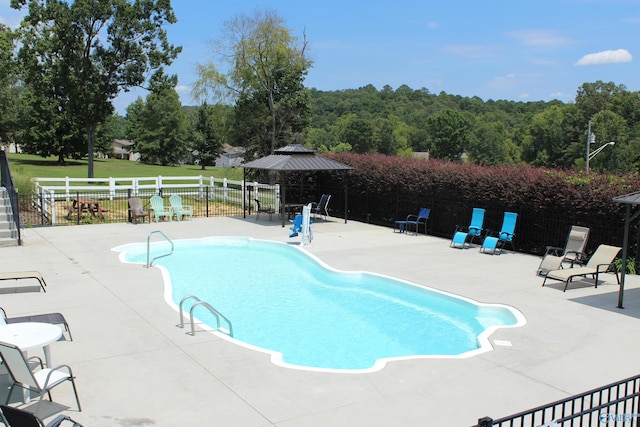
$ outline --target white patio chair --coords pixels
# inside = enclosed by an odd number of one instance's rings
[[[65,381],[70,381],[72,384],[79,412],[81,409],[73,374],[71,368],[65,364],[54,368],[44,368],[36,371],[32,371],[29,366],[28,362],[20,348],[12,344],[0,342],[0,355],[13,382],[10,389],[5,403],[9,403],[13,390],[16,385],[22,388],[39,394],[41,402],[46,392],[52,402],[50,390]]]

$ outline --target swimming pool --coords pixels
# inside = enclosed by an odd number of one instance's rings
[[[176,241],[174,255],[156,260],[154,264],[162,268],[165,281],[165,299],[175,307],[185,295],[194,295],[210,304],[232,322],[234,335],[232,340],[252,348],[270,352],[274,363],[286,366],[321,370],[366,371],[381,369],[387,361],[415,357],[467,357],[491,349],[487,336],[497,328],[523,325],[525,321],[520,312],[508,306],[477,303],[471,300],[389,277],[365,272],[343,272],[331,268],[303,249],[283,243],[240,237],[211,237]],[[123,262],[142,263],[146,262],[146,243],[135,243],[114,248]],[[215,327],[216,319],[205,310],[197,309],[195,313],[199,320]],[[152,255],[166,253],[167,243],[152,243]],[[184,305],[187,314],[192,301]]]

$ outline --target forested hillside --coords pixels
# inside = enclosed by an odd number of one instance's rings
[[[624,86],[598,81],[594,83],[585,83],[577,89],[575,101],[571,103],[552,101],[521,102],[463,97],[444,93],[433,94],[427,89],[413,89],[403,85],[395,90],[388,86],[378,89],[370,85],[358,89],[335,91],[310,90],[312,114],[306,143],[322,152],[372,152],[408,156],[415,152],[428,152],[432,157],[456,161],[462,159],[479,164],[490,165],[524,163],[540,166],[584,169],[588,129],[595,136],[591,151],[612,140],[616,146],[603,152],[589,164],[592,169],[623,173],[637,171],[640,149],[640,92],[628,92]]]

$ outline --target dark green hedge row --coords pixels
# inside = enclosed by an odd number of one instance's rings
[[[547,245],[564,245],[569,228],[574,224],[591,227],[590,247],[592,251],[601,242],[621,246],[624,229],[625,206],[612,201],[614,197],[640,190],[640,179],[636,176],[617,176],[592,173],[587,176],[584,172],[553,170],[520,165],[485,167],[477,165],[369,154],[339,153],[326,156],[354,167],[348,177],[348,196],[349,218],[393,227],[393,222],[417,211],[422,206],[432,208],[430,234],[450,238],[457,224],[468,225],[472,207],[486,208],[485,228],[500,229],[504,211],[518,212],[517,249],[523,252],[541,254]],[[338,194],[332,202],[336,212],[340,212],[344,197]],[[339,193],[333,178],[325,182],[325,186],[334,185],[333,193]],[[635,236],[631,240],[635,245]]]

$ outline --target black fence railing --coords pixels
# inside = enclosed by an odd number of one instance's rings
[[[15,188],[10,170],[8,159],[4,150],[0,150],[0,164],[1,184],[7,191],[8,197],[9,197],[12,210],[12,220],[15,227],[15,232],[18,245],[22,245],[21,232],[21,221],[17,189]]]
[[[59,225],[72,225],[102,223],[118,223],[131,221],[128,199],[133,196],[131,190],[123,190],[112,193],[101,191],[95,192],[79,191],[68,196],[62,195],[56,196],[54,200],[41,194],[20,194],[19,201],[24,225],[28,227]],[[242,189],[234,189],[218,187],[207,187],[199,189],[179,188],[166,188],[160,191],[150,190],[139,190],[134,196],[143,200],[144,210],[150,209],[150,197],[156,195],[163,196],[167,205],[169,205],[169,196],[175,194],[182,198],[182,204],[192,207],[194,217],[238,216],[243,215]],[[253,206],[244,204],[246,211],[253,211]]]
[[[640,422],[640,375],[629,378],[545,405],[502,418],[494,420],[489,417],[480,418],[473,427],[562,427],[573,426],[577,427],[616,426],[622,426],[629,427],[638,426]]]
[[[543,255],[547,246],[564,247],[571,225],[579,225],[591,228],[586,250],[590,254],[602,243],[622,247],[624,231],[624,213],[618,217],[600,216],[596,218],[581,212],[548,212],[540,214],[511,207],[471,202],[456,198],[454,194],[449,198],[425,197],[408,198],[400,190],[394,198],[382,197],[374,191],[360,192],[348,190],[348,219],[394,228],[395,220],[406,219],[408,214],[416,214],[422,206],[431,209],[428,224],[428,234],[444,238],[451,238],[457,225],[469,226],[473,207],[486,209],[484,225],[486,229],[497,231],[501,228],[504,211],[510,211],[518,214],[514,244],[516,251],[536,255]],[[341,217],[344,210],[345,198],[342,183],[337,183],[333,186],[329,183],[324,183],[318,192],[332,194],[329,210],[332,216]],[[640,237],[638,224],[631,224],[628,253],[631,258],[639,259]]]

